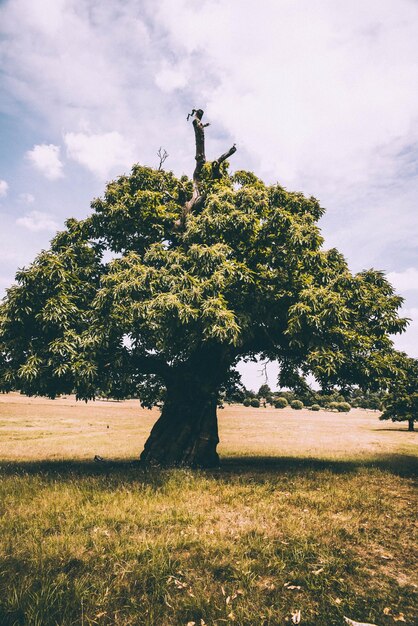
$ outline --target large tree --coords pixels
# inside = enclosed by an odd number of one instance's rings
[[[1,388],[54,397],[58,393],[76,392],[78,398],[90,399],[101,393],[123,396],[137,394],[145,406],[162,405],[162,410],[140,457],[145,462],[207,466],[218,464],[217,402],[223,389],[230,387],[236,377],[234,367],[240,359],[277,359],[280,364],[281,385],[298,386],[306,373],[312,372],[322,386],[365,384],[389,376],[393,368],[391,333],[401,332],[407,323],[397,316],[401,301],[381,272],[372,269],[352,275],[343,256],[335,249],[322,250],[323,239],[316,223],[324,212],[315,198],[289,192],[278,184],[267,186],[251,172],[228,173],[227,158],[235,152],[235,146],[215,161],[206,162],[203,110],[193,111],[197,165],[192,179],[175,177],[171,172],[134,165],[130,176],[122,176],[107,185],[104,196],[92,202],[93,213],[83,221],[68,219],[65,230],[55,236],[48,251],[42,251],[31,266],[16,273],[17,284],[9,288],[0,313]]]
[[[414,431],[414,424],[418,419],[418,360],[409,357],[402,353],[397,356],[399,364],[397,375],[390,381],[389,392],[385,400],[384,410],[379,419],[386,420],[390,419],[394,422],[408,421],[408,431]]]

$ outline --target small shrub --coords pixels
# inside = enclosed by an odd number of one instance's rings
[[[338,407],[337,407],[339,412],[349,412],[351,409],[351,407],[349,403],[347,402],[338,402]]]
[[[334,410],[338,411],[340,409],[338,408],[340,403],[338,402],[333,401],[328,404],[328,410]]]
[[[251,398],[250,405],[251,407],[258,408],[260,407],[260,402],[257,398],[253,398],[252,400]]]
[[[251,400],[250,398],[246,398],[243,400],[243,404],[245,407],[249,407],[251,404]]]
[[[303,403],[299,400],[293,400],[290,404],[291,408],[297,410],[299,410],[303,408]]]
[[[274,407],[277,409],[286,408],[284,407],[288,406],[288,401],[283,397],[279,397],[274,400]]]
[[[320,411],[321,408],[319,404],[314,404],[311,406],[311,410],[314,411]]]

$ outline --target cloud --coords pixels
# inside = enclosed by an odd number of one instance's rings
[[[118,132],[111,132],[99,134],[77,133],[68,132],[64,135],[64,139],[67,149],[67,153],[68,157],[76,161],[88,169],[100,178],[106,178],[113,169],[118,166],[130,167],[134,160],[134,156],[132,148],[127,140]]]
[[[187,84],[189,72],[188,64],[178,64],[177,66],[170,64],[166,61],[163,61],[162,66],[155,76],[155,84],[164,92],[171,92],[177,89],[183,88]]]
[[[35,198],[33,194],[29,193],[23,193],[19,194],[19,199],[23,202],[28,204],[32,204],[34,202]]]
[[[416,116],[418,93],[411,93],[418,84],[414,59],[417,50],[416,35],[418,7],[407,0],[399,0],[396,18],[389,0],[373,0],[345,5],[343,9],[330,0],[312,3],[308,0],[299,2],[267,0],[260,11],[255,12],[252,0],[240,1],[239,16],[233,3],[205,2],[193,6],[186,0],[175,3],[165,0],[159,6],[159,18],[166,26],[174,42],[194,64],[206,79],[202,97],[212,118],[220,121],[252,154],[256,154],[264,171],[292,185],[315,185],[322,189],[332,183],[346,181],[350,184],[367,181],[371,173],[381,172],[393,174],[393,159],[403,147],[418,139]],[[179,15],[187,15],[187,19],[179,19]]]
[[[17,251],[0,249],[0,261],[4,262],[15,261],[18,259],[18,256],[16,252]]]
[[[411,267],[401,272],[391,272],[387,274],[387,278],[394,286],[398,291],[403,291],[418,290],[418,268]]]
[[[16,219],[16,224],[34,232],[47,231],[54,232],[58,230],[58,225],[51,216],[45,213],[37,211],[31,211],[26,216]]]
[[[158,6],[158,19],[167,29],[174,49],[182,51],[183,62],[195,69],[190,81],[199,97],[192,106],[202,106],[213,125],[208,134],[216,128],[237,142],[239,150],[232,163],[255,169],[266,179],[317,196],[329,210],[323,222],[327,243],[329,235],[355,263],[365,267],[387,257],[386,252],[389,247],[393,255],[405,242],[412,248],[418,240],[418,220],[416,211],[418,148],[418,75],[416,71],[418,3],[399,0],[395,16],[390,0],[347,3],[342,7],[331,0],[310,1],[266,0],[261,11],[255,11],[252,0],[241,0],[238,13],[233,3],[209,2],[191,4],[188,0],[163,0]]]
[[[7,182],[5,180],[1,180],[0,178],[0,197],[3,197],[7,195],[8,190],[9,186]]]
[[[321,222],[327,246],[339,246],[355,270],[372,265],[399,272],[404,268],[418,268],[418,213],[415,208],[418,189],[418,75],[416,71],[418,2],[398,0],[394,12],[392,0],[371,0],[340,4],[327,0],[264,0],[262,10],[254,11],[253,0],[243,0],[238,4],[216,0],[193,3],[188,0],[128,0],[99,3],[94,0],[17,0],[0,4],[0,53],[3,85],[11,108],[20,112],[28,126],[40,125],[43,134],[58,144],[65,128],[67,155],[101,179],[134,161],[157,165],[156,151],[161,144],[171,155],[165,166],[191,174],[194,167],[193,130],[185,118],[192,108],[202,107],[210,124],[206,137],[207,158],[215,158],[236,141],[238,151],[231,160],[232,168],[252,169],[265,180],[316,195],[328,210]],[[34,187],[38,202],[43,199],[38,188]],[[97,180],[90,183],[96,194]],[[416,293],[408,290],[408,300]]]
[[[63,177],[63,165],[60,159],[60,147],[53,144],[41,144],[33,146],[35,147],[25,154],[35,168],[50,180],[55,180]]]

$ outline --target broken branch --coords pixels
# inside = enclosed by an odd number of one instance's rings
[[[228,151],[220,156],[217,160],[213,161],[212,166],[212,177],[215,179],[219,179],[221,178],[220,167],[221,163],[223,162],[236,152],[237,148],[235,143]]]

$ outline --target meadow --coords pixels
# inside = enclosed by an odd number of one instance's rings
[[[406,431],[407,425],[379,422],[377,412],[356,409],[347,414],[340,413],[246,408],[234,405],[219,410],[222,468],[210,471],[142,469],[136,461],[158,412],[141,409],[137,401],[77,403],[70,397],[53,401],[10,394],[0,396],[0,626],[23,624],[28,626],[83,625],[211,626],[226,624],[248,626],[270,625],[343,626],[343,616],[381,626],[417,624],[416,531],[417,496],[414,490],[417,464],[417,435]],[[95,454],[105,459],[95,463]]]

